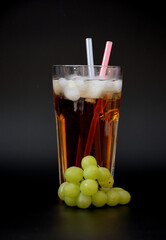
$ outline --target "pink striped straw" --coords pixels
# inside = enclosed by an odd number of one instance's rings
[[[102,65],[99,76],[103,78],[105,77],[106,72],[109,61],[111,50],[112,49],[112,45],[113,43],[111,41],[107,41],[106,44],[104,53],[102,63]]]

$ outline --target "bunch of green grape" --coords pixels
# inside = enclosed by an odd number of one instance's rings
[[[92,203],[96,207],[102,207],[107,204],[109,206],[115,206],[119,204],[125,205],[130,202],[131,196],[129,192],[121,188],[113,187],[114,181],[113,177],[112,177],[110,172],[107,168],[103,167],[97,166],[97,160],[92,156],[87,156],[82,159],[81,164],[82,168],[74,166],[68,168],[65,172],[65,176],[66,182],[61,184],[58,190],[58,194],[59,198],[65,202],[67,206],[73,207],[77,206],[78,207],[84,209],[88,208]]]

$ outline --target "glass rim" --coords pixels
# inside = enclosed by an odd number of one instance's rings
[[[80,65],[82,64],[78,65],[79,64],[71,65],[63,65],[57,64],[59,65],[54,64],[56,65],[52,65],[52,67],[89,67],[100,68],[104,67],[109,68],[117,68],[121,69],[122,67],[123,66],[113,65],[92,65],[94,66],[88,65]]]

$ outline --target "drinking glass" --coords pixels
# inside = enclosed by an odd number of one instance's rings
[[[59,175],[60,184],[65,181],[64,177],[64,173],[67,168],[71,166],[76,166],[81,167],[81,160],[84,156],[91,155],[95,157],[99,166],[107,167],[111,172],[112,176],[114,175],[115,159],[119,114],[121,98],[122,86],[122,70],[120,66],[100,66],[94,65],[93,68],[94,75],[92,77],[90,73],[93,67],[86,65],[53,65],[53,94],[56,120],[57,140],[58,155]],[[105,76],[101,77],[101,72],[105,71]]]

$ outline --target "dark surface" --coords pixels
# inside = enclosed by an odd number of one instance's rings
[[[79,5],[78,1],[52,0],[29,0],[25,1],[15,1],[10,4],[4,1],[0,16],[0,128],[1,135],[0,142],[0,167],[9,170],[36,171],[52,169],[56,166],[55,158],[57,154],[56,147],[56,132],[53,103],[52,84],[52,64],[86,64],[86,58],[85,37],[92,37],[93,41],[94,59],[95,64],[101,64],[106,40],[113,40],[113,46],[109,65],[121,65],[124,69],[124,80],[121,105],[118,141],[118,155],[121,168],[127,166],[132,168],[159,167],[165,165],[166,152],[165,147],[166,121],[165,102],[165,91],[166,87],[165,74],[166,50],[165,6],[163,1],[153,2],[147,4],[143,1],[114,1],[110,0],[102,4],[92,1],[84,0]]]
[[[166,51],[165,2],[161,1],[145,3],[145,1],[104,1],[100,2],[87,0],[83,1],[47,0],[31,0],[21,1],[17,0],[10,3],[4,0],[0,9],[0,148],[0,240],[14,240],[91,239],[162,240],[166,240],[165,223],[165,194],[166,156],[165,141],[166,130],[165,91],[166,87],[165,74]],[[113,46],[109,65],[122,65],[124,69],[124,79],[117,147],[115,180],[116,186],[124,187],[132,193],[132,201],[128,206],[112,208],[81,210],[68,208],[57,200],[58,175],[55,120],[54,116],[51,71],[53,64],[86,64],[85,37],[93,37],[93,43],[95,64],[101,64],[105,44],[106,40],[113,40]]]
[[[105,207],[101,209],[92,208],[85,210],[68,207],[63,203],[57,199],[57,187],[58,180],[53,178],[48,181],[48,177],[44,179],[38,178],[27,182],[21,178],[13,176],[13,179],[9,179],[5,189],[1,190],[1,199],[3,199],[3,204],[1,204],[1,212],[0,239],[5,240],[21,240],[25,239],[29,240],[48,239],[46,240],[59,239],[67,239],[71,240],[94,239],[98,240],[103,239],[117,239],[154,240],[152,239],[164,240],[166,236],[165,223],[166,225],[165,214],[165,195],[163,183],[165,176],[163,171],[140,172],[134,173],[121,171],[116,170],[116,186],[120,186],[125,188],[131,192],[132,198],[130,204],[123,206],[118,206],[113,208],[109,207]]]

